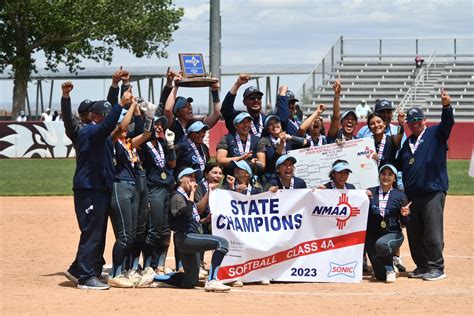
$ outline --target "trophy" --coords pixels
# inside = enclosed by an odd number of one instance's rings
[[[184,79],[177,81],[177,85],[183,87],[207,87],[217,82],[217,79],[212,79],[209,73],[208,75],[206,72],[203,55],[199,53],[180,53],[179,56],[180,66],[182,73],[183,78]]]

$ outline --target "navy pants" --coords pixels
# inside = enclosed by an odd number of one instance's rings
[[[105,238],[107,226],[107,220],[109,213],[111,196],[110,192],[106,192],[86,189],[87,190],[74,190],[74,203],[76,216],[81,233],[76,258],[68,271],[78,278],[80,283],[82,283],[92,277],[99,276],[102,271],[103,259],[103,255],[105,247]]]
[[[382,281],[386,281],[386,271],[393,271],[393,257],[395,253],[400,247],[403,242],[404,238],[402,233],[390,233],[380,234],[367,232],[366,239],[365,248],[373,269],[376,279]]]
[[[209,250],[214,250],[221,253],[221,259],[228,251],[228,241],[222,237],[192,233],[187,233],[177,232],[174,236],[174,240],[176,247],[180,253],[185,273],[181,287],[188,288],[192,288],[198,284],[200,265],[200,253]],[[220,266],[220,262],[215,263],[216,267]],[[213,254],[214,257],[217,254]]]
[[[113,261],[113,269],[112,276],[114,277],[122,273],[122,271],[127,269],[124,267],[126,257],[130,255],[131,251],[131,247],[135,239],[138,215],[138,206],[139,204],[138,195],[135,182],[114,182],[113,186],[111,204],[111,220],[116,240],[114,244],[112,253]]]
[[[444,208],[446,196],[445,192],[436,192],[420,196],[415,196],[410,199],[412,201],[411,210],[407,225],[407,233],[411,255],[417,267],[423,269],[438,270],[444,273],[444,259],[442,254],[444,247],[443,220]]]

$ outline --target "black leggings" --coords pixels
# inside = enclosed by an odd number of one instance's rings
[[[209,279],[215,279],[217,276],[217,272],[223,258],[228,251],[228,241],[222,237],[192,233],[187,233],[177,232],[174,236],[174,241],[180,253],[185,271],[185,276],[181,286],[187,288],[191,288],[197,285],[198,281],[200,264],[200,252],[211,250],[215,250],[212,257],[210,274],[209,275]]]

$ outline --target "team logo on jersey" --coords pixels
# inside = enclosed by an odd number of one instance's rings
[[[357,265],[357,261],[352,262],[343,264],[339,264],[334,262],[330,262],[329,272],[328,273],[328,277],[334,277],[339,275],[343,275],[351,278],[355,278],[355,269]]]
[[[348,220],[352,217],[354,217],[360,214],[360,209],[351,205],[348,198],[347,194],[343,193],[339,198],[339,203],[335,206],[328,206],[316,205],[312,213],[312,216],[323,217],[334,217],[336,220],[336,225],[341,231],[345,227]]]

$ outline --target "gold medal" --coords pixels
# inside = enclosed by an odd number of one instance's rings
[[[164,181],[167,177],[167,174],[164,172],[161,173],[161,177]]]
[[[413,157],[409,160],[409,164],[412,165],[413,165],[414,161],[415,163],[415,158]]]
[[[383,219],[380,223],[381,228],[384,229],[387,227],[387,224]]]

